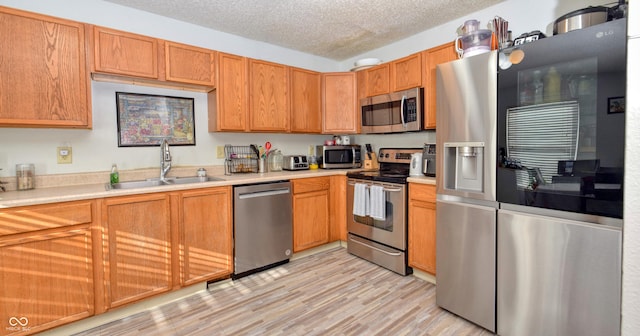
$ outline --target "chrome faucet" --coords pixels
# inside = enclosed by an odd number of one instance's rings
[[[161,161],[160,174],[160,178],[161,182],[166,180],[166,175],[169,171],[171,168],[171,156],[170,151],[169,144],[166,138],[162,141],[160,148],[161,146]]]

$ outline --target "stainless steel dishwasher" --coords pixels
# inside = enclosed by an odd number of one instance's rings
[[[233,279],[235,279],[288,262],[292,251],[292,209],[291,184],[288,180],[269,183],[234,186],[234,238],[235,246]]]

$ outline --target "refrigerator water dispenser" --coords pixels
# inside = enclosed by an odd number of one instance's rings
[[[445,188],[463,191],[484,192],[483,177],[484,179],[484,143],[445,143],[444,159],[445,161]]]

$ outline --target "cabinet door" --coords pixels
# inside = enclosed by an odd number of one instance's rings
[[[33,14],[2,7],[0,11],[0,95],[0,126],[43,127],[91,128],[91,105],[88,63],[86,59],[85,26],[80,23]]]
[[[389,62],[385,64],[379,65],[366,70],[367,82],[366,88],[368,97],[377,95],[386,94],[390,92],[390,67]]]
[[[0,328],[2,334],[35,333],[94,315],[94,282],[100,282],[94,279],[92,238],[91,231],[94,215],[94,202],[88,201],[29,206],[0,210]]]
[[[0,310],[0,326],[4,332],[12,333],[24,330],[31,332],[37,332],[87,317],[92,316],[94,311],[94,297],[91,240],[91,234],[87,226],[67,231],[48,232],[48,234],[34,234],[12,243],[0,240]]]
[[[247,58],[235,55],[218,52],[218,59],[216,63],[217,82],[215,90],[209,93],[208,97],[209,115],[209,131],[232,131],[239,132],[246,131],[248,127],[247,119],[248,115],[248,93],[247,72],[248,63]]]
[[[359,130],[360,122],[356,98],[357,93],[356,80],[356,74],[351,72],[346,73],[341,72],[339,73],[326,73],[322,74],[323,82],[323,133],[334,134],[356,134]]]
[[[338,240],[347,241],[347,219],[346,194],[347,178],[343,175],[335,175],[330,177],[330,241],[336,241]]]
[[[390,63],[390,72],[391,92],[400,91],[422,86],[422,53],[417,53],[392,62]]]
[[[150,37],[119,31],[101,27],[94,27],[94,65],[95,71],[100,72],[148,78],[158,79],[158,40]]]
[[[424,55],[423,60],[426,64],[426,70],[424,73],[425,77],[423,81],[425,87],[425,99],[424,126],[425,129],[436,129],[436,123],[436,66],[439,64],[444,63],[458,59],[453,42],[450,42],[434,48],[424,51]]]
[[[322,129],[321,108],[321,77],[320,73],[296,68],[290,68],[290,81],[291,103],[290,111],[291,113],[291,132],[298,133],[321,133]]]
[[[408,234],[408,256],[409,266],[417,268],[424,271],[435,275],[436,271],[436,214],[435,191],[435,186],[427,185],[409,184],[409,211]]]
[[[233,242],[231,186],[183,192],[181,196],[181,205],[179,226],[181,242],[180,247],[181,281],[182,286],[227,276],[233,272]]]
[[[106,302],[110,308],[118,307],[171,289],[171,279],[170,268],[171,262],[169,196],[164,194],[150,194],[127,197],[109,198],[104,200],[102,214],[103,220],[105,259]]]
[[[166,41],[165,48],[166,80],[171,81],[193,84],[197,84],[211,86],[215,86],[215,51]]]
[[[288,84],[288,68],[284,65],[268,62],[258,60],[250,59],[249,62],[250,75],[249,79],[250,85],[249,92],[250,96],[249,115],[250,131],[283,132],[289,130],[289,107]]]
[[[329,243],[329,199],[330,177],[321,177],[319,178],[313,178],[297,179],[292,181],[293,189],[293,246],[294,252],[297,252],[324,244]]]

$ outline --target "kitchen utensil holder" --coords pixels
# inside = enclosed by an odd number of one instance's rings
[[[259,159],[258,154],[251,146],[239,146],[225,145],[225,175],[230,175],[236,173],[258,173],[258,163]]]
[[[365,159],[364,162],[364,169],[367,170],[378,170],[379,168],[379,164],[376,156],[374,154],[371,159]]]

